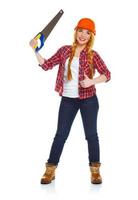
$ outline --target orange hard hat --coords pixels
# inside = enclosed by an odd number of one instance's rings
[[[96,34],[95,25],[94,21],[88,18],[83,18],[81,19],[80,19],[76,27],[75,26],[75,30],[79,28],[86,29],[94,33],[94,36]]]

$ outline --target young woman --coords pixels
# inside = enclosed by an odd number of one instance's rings
[[[41,184],[46,184],[51,183],[51,181],[55,179],[55,170],[59,162],[62,151],[66,140],[69,134],[72,124],[79,109],[81,114],[85,135],[88,145],[89,163],[91,175],[91,182],[95,184],[102,183],[102,180],[99,169],[101,164],[100,161],[100,152],[98,135],[97,130],[97,116],[99,107],[98,98],[97,99],[95,84],[106,82],[110,80],[110,72],[107,68],[104,62],[98,53],[92,49],[94,41],[94,37],[96,33],[95,29],[95,25],[94,21],[88,18],[82,18],[78,23],[74,30],[74,40],[73,45],[66,45],[61,47],[51,58],[47,59],[43,58],[39,53],[35,53],[35,54],[42,69],[47,70],[52,69],[55,65],[59,64],[59,67],[56,80],[55,91],[57,91],[61,97],[60,107],[59,108],[57,129],[56,132],[51,149],[49,157],[46,163],[46,170],[44,174],[41,179]],[[33,39],[29,42],[31,46],[34,50],[34,46],[37,45],[37,40]],[[94,78],[95,70],[99,71],[99,76]]]

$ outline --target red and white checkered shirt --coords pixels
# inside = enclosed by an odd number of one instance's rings
[[[39,64],[42,68],[43,69],[46,71],[53,68],[55,65],[59,65],[59,67],[56,80],[55,89],[59,94],[61,96],[62,96],[63,90],[63,79],[64,75],[65,63],[67,59],[70,55],[71,51],[71,45],[66,45],[64,46],[63,46],[50,58],[46,60],[47,59],[44,59],[44,63],[41,65]],[[96,94],[96,90],[95,85],[85,88],[81,87],[80,82],[80,81],[84,80],[84,72],[89,78],[90,74],[90,69],[87,58],[87,53],[86,49],[83,49],[80,54],[79,61],[80,65],[79,66],[79,82],[78,86],[79,96],[80,99],[84,99],[94,95]],[[94,69],[96,69],[100,74],[104,74],[105,75],[107,79],[106,82],[110,80],[111,76],[111,74],[104,62],[100,56],[97,52],[93,50],[93,63]]]

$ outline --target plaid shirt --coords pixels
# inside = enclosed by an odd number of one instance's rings
[[[56,80],[55,89],[59,94],[61,96],[62,96],[63,88],[63,81],[65,65],[66,59],[70,56],[71,50],[71,45],[67,45],[63,46],[50,58],[46,60],[47,59],[44,59],[44,63],[41,65],[39,64],[42,68],[43,69],[46,71],[53,68],[55,65],[59,65],[59,67]],[[83,49],[80,54],[79,61],[80,65],[79,66],[79,85],[78,83],[79,97],[80,99],[84,99],[94,95],[96,94],[96,90],[95,85],[90,86],[86,88],[81,87],[80,82],[80,81],[84,80],[84,72],[89,78],[90,74],[90,69],[87,58],[87,54],[86,49]],[[96,69],[100,74],[104,74],[105,75],[107,79],[106,82],[110,80],[110,72],[107,68],[104,62],[100,56],[97,52],[93,50],[93,63],[94,69]]]

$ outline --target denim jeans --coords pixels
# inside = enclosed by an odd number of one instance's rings
[[[84,129],[85,137],[87,141],[88,145],[89,164],[92,162],[100,162],[99,140],[97,132],[97,117],[99,106],[97,95],[96,95],[83,99],[66,97],[62,96],[61,99],[58,116],[58,120],[57,129],[53,142],[50,153],[49,158],[46,162],[51,163],[57,165],[58,165],[63,148],[67,138],[68,138],[71,127],[77,113],[80,108],[80,110],[81,116]]]

